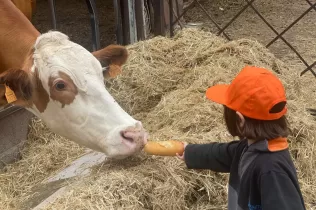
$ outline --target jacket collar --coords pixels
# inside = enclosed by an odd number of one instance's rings
[[[248,151],[253,151],[270,152],[274,152],[281,151],[287,149],[288,149],[289,145],[288,146],[287,138],[285,138],[279,137],[281,138],[277,138],[268,140],[264,140],[258,141],[248,146]]]

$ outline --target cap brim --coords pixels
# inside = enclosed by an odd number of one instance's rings
[[[229,85],[216,85],[207,89],[206,93],[206,97],[210,100],[220,104],[226,105],[226,93],[228,89]]]

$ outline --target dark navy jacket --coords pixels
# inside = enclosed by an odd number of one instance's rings
[[[187,145],[184,156],[186,164],[189,169],[209,169],[216,172],[223,172],[230,173],[229,181],[228,200],[228,210],[305,210],[304,201],[299,186],[295,168],[290,155],[286,138],[279,138],[267,141],[265,140],[256,142],[248,146],[247,140],[235,141],[227,143],[193,144]]]

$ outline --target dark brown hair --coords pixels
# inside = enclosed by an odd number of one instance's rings
[[[289,134],[288,122],[287,121],[286,116],[282,116],[282,117],[276,120],[258,120],[254,119],[244,116],[245,120],[244,126],[240,129],[239,122],[240,124],[240,119],[236,112],[228,107],[224,106],[224,117],[227,128],[229,133],[233,136],[237,136],[242,139],[245,138],[255,140],[262,140],[266,139],[268,140],[280,137],[287,137]],[[273,112],[277,112],[274,110],[278,110],[278,107],[274,107],[271,109]],[[280,104],[282,109],[280,111],[282,110],[285,104]]]

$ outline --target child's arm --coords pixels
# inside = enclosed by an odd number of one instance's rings
[[[260,176],[261,198],[261,204],[263,210],[279,210],[283,209],[290,210],[305,210],[304,204],[303,200],[300,195],[298,186],[295,186],[293,182],[287,174],[279,172],[270,171],[270,172],[264,174]]]
[[[229,172],[232,160],[234,154],[236,149],[240,142],[238,141],[234,141],[227,143],[220,143],[198,144],[190,144],[185,147],[184,155],[179,157],[184,160],[186,164],[189,169],[209,169],[218,172]]]

